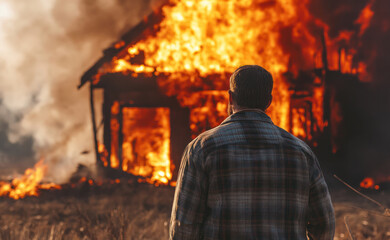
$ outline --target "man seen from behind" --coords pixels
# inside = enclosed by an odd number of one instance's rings
[[[291,240],[320,239],[333,240],[335,224],[334,212],[329,192],[317,159],[313,152],[305,143],[274,124],[265,112],[272,102],[273,79],[268,71],[258,65],[247,65],[239,68],[233,73],[230,79],[229,102],[229,116],[217,127],[201,134],[188,145],[183,156],[178,177],[170,224],[170,239],[188,240],[193,239],[282,239]]]

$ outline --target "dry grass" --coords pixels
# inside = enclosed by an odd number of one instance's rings
[[[98,240],[117,239],[168,239],[168,225],[174,189],[167,187],[161,187],[157,188],[151,185],[143,184],[119,184],[114,186],[94,188],[87,187],[71,190],[47,193],[38,198],[29,198],[16,201],[4,198],[0,200],[0,206],[2,213],[0,219],[0,239],[7,240],[48,239],[52,240],[63,239],[94,239]],[[356,196],[347,192],[339,192],[333,196],[337,220],[336,235],[335,240],[350,239],[344,222],[345,217],[355,239],[390,239],[390,218],[382,216],[376,207]],[[386,205],[390,203],[389,194],[377,194],[372,196]]]
[[[333,198],[336,217],[336,229],[335,240],[354,239],[358,240],[362,239],[373,240],[390,240],[390,217],[384,213],[384,209],[380,208],[374,204],[357,195],[347,190],[346,191],[334,193]],[[390,193],[380,192],[382,193],[371,193],[370,197],[374,198],[386,206],[390,205]]]
[[[61,196],[62,192],[58,192],[56,196],[43,196],[39,198],[29,198],[16,201],[8,199],[0,200],[0,207],[2,211],[0,221],[0,239],[4,240],[51,239],[94,239],[98,240],[117,239],[168,239],[168,224],[173,193],[173,189],[164,187],[157,188],[151,185],[127,185],[123,184],[115,186],[115,191],[106,192],[106,191],[90,193],[86,195],[79,192],[74,193],[79,197],[69,196]]]

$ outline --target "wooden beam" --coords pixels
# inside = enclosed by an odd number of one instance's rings
[[[90,83],[90,101],[91,117],[93,130],[94,144],[96,159],[98,166],[101,166],[102,163],[100,159],[100,155],[98,150],[97,133],[96,119],[94,103],[94,89],[92,81]]]

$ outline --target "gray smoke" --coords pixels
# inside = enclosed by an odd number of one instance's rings
[[[78,163],[94,165],[94,159],[87,87],[78,91],[76,87],[82,74],[102,55],[101,51],[118,39],[122,34],[148,14],[158,5],[160,1],[144,0],[118,0],[114,1],[92,0],[71,1],[49,0],[38,0],[24,1],[2,0],[0,5],[0,163],[3,173],[11,174],[18,165],[20,170],[32,164],[43,157],[49,166],[48,179],[59,183],[67,180],[69,176],[76,168]],[[86,155],[79,154],[86,150],[91,152]]]

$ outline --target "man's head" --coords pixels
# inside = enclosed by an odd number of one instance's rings
[[[230,78],[229,103],[229,115],[238,110],[251,108],[252,109],[259,109],[265,111],[270,105],[272,100],[272,96],[273,80],[272,75],[268,71],[261,67],[257,65],[246,65],[242,66],[235,71]]]

